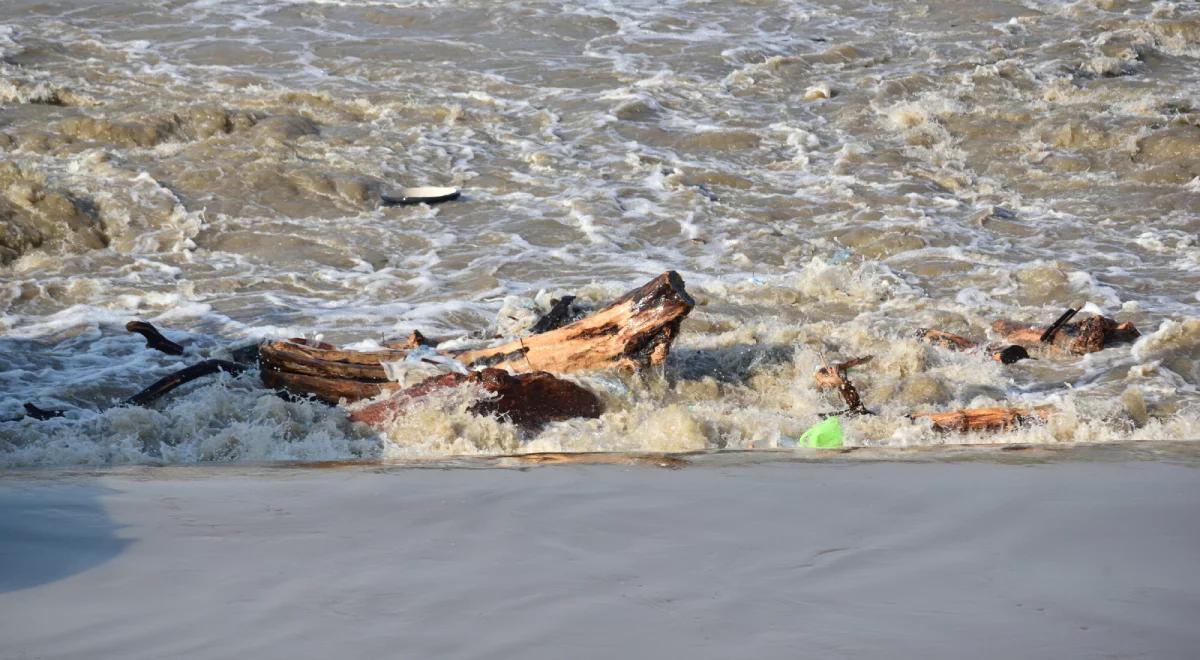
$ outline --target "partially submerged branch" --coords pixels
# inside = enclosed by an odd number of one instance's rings
[[[177,356],[183,354],[184,348],[180,345],[168,339],[154,326],[148,322],[138,321],[134,320],[127,323],[125,327],[127,331],[139,334],[145,338],[147,343],[147,347],[171,355]]]
[[[235,375],[242,373],[246,368],[241,365],[228,361],[215,359],[209,359],[175,372],[157,381],[145,389],[126,400],[128,404],[144,406],[153,402],[182,385],[205,376],[221,372],[229,373]]]
[[[351,420],[378,426],[386,423],[398,415],[402,415],[415,402],[435,392],[466,385],[476,386],[493,395],[478,402],[470,409],[477,414],[503,417],[522,427],[536,429],[550,422],[580,417],[593,418],[600,416],[603,409],[599,400],[593,393],[578,385],[545,372],[535,372],[513,375],[501,369],[488,368],[465,375],[453,373],[432,377],[413,386],[397,392],[385,400],[374,402],[350,412]]]
[[[1052,406],[1044,405],[1028,409],[999,407],[968,409],[944,412],[921,412],[909,414],[909,418],[915,420],[927,419],[931,421],[933,430],[941,432],[1004,431],[1035,422],[1044,422],[1056,411]]]
[[[856,388],[846,373],[848,369],[864,364],[872,360],[874,356],[865,356],[832,365],[825,362],[825,366],[819,369],[814,376],[819,389],[836,389],[847,405],[847,410],[840,414],[856,415],[874,414],[865,407]]]
[[[23,404],[24,411],[28,416],[40,421],[44,421],[55,418],[62,417],[65,415],[65,411],[53,409],[42,409],[29,402]]]

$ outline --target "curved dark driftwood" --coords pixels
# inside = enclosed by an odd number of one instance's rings
[[[66,411],[54,409],[43,409],[27,401],[23,406],[26,415],[40,421],[44,421],[55,418],[63,417]]]
[[[139,334],[145,338],[147,343],[147,347],[171,355],[179,356],[183,354],[184,348],[180,345],[166,338],[156,327],[149,323],[135,320],[127,323],[125,327],[127,331]]]
[[[214,359],[209,359],[175,372],[157,381],[145,389],[126,400],[126,403],[141,406],[148,405],[180,386],[198,378],[220,372],[224,372],[236,375],[246,370],[244,366],[229,361]]]
[[[683,320],[695,305],[686,291],[682,278],[671,270],[623,296],[604,309],[560,328],[489,348],[442,353],[471,369],[493,367],[520,373],[539,371],[558,373],[592,369],[619,368],[638,369],[661,363],[667,356]],[[347,351],[325,344],[314,344],[301,339],[265,343],[261,346],[259,356],[264,383],[300,395],[309,395],[334,403],[343,398],[354,402],[398,387],[390,382],[382,363],[405,360],[407,350]]]

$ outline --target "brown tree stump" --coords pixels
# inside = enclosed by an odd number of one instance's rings
[[[583,387],[545,372],[533,372],[513,375],[501,369],[488,368],[466,375],[452,373],[432,377],[413,386],[399,391],[388,398],[351,411],[350,416],[352,420],[377,426],[385,424],[404,412],[416,401],[437,391],[467,385],[474,385],[494,395],[475,404],[471,410],[477,414],[504,417],[525,428],[536,429],[550,422],[580,417],[595,418],[602,414],[602,405],[594,394]]]

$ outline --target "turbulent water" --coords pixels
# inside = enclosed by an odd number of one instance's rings
[[[786,447],[840,401],[812,386],[820,361],[872,354],[876,360],[852,373],[873,416],[845,420],[849,444],[904,446],[947,442],[906,412],[982,405],[1051,403],[1061,411],[1048,423],[997,436],[954,436],[953,442],[1089,442],[1200,439],[1200,5],[1194,2],[1053,1],[880,3],[859,1],[389,2],[378,0],[4,0],[0,13],[0,419],[0,465],[402,457],[554,450],[677,450]],[[281,399],[260,386],[255,373],[190,386],[151,408],[113,406],[142,387],[187,363],[263,337],[308,336],[363,347],[419,329],[427,335],[486,337],[519,330],[551,296],[569,292],[593,307],[669,268],[680,271],[698,302],[666,366],[646,374],[581,376],[608,406],[602,419],[557,423],[536,434],[467,414],[467,396],[431,400],[383,434],[349,424],[338,409]],[[1142,329],[1142,340],[1081,358],[1048,353],[1013,366],[917,343],[913,330],[931,326],[983,339],[995,317],[1045,323],[1079,303]],[[404,185],[460,185],[464,198],[441,206],[380,207],[379,195]],[[122,327],[133,318],[153,321],[189,348],[181,359],[149,351]],[[18,419],[24,401],[69,412],[54,420]]]

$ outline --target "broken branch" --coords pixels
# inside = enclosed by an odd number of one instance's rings
[[[145,338],[147,347],[170,355],[181,356],[185,349],[180,345],[164,337],[159,330],[149,323],[135,320],[127,323],[125,327],[127,331],[139,334]]]
[[[125,403],[141,406],[148,405],[180,386],[198,378],[220,372],[224,372],[236,375],[242,373],[246,368],[241,365],[228,361],[215,359],[209,359],[175,372],[157,381],[137,394],[127,399]]]

